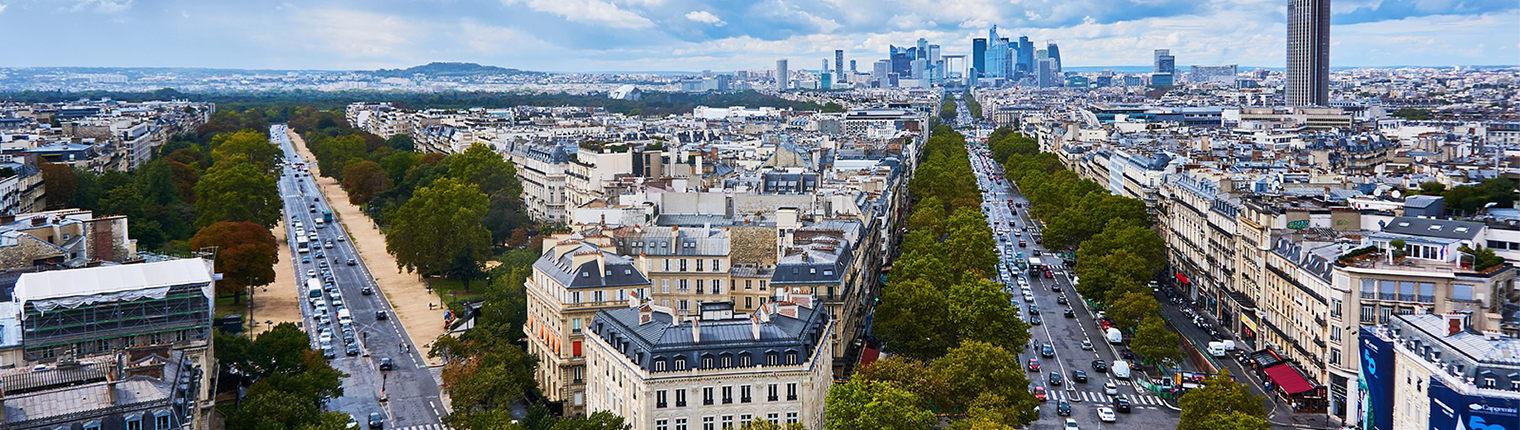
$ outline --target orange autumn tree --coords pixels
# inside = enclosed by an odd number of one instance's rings
[[[239,222],[216,222],[201,229],[189,240],[193,249],[217,247],[215,270],[223,275],[223,279],[216,283],[217,295],[234,296],[234,303],[239,303],[247,287],[266,285],[272,282],[275,276],[274,266],[278,261],[276,240],[270,231],[256,223],[243,221]]]

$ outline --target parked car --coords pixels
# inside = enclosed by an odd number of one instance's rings
[[[374,412],[369,414],[368,421],[368,425],[370,429],[383,429],[384,421],[384,416],[378,412]]]

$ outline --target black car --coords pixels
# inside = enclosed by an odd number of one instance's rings
[[[1063,378],[1058,372],[1052,371],[1048,375],[1048,379],[1049,385],[1054,386],[1060,386],[1063,382]]]
[[[359,348],[356,343],[351,342],[346,344],[345,351],[346,355],[351,356],[357,356],[360,352]]]
[[[1102,360],[1096,360],[1092,362],[1092,367],[1095,372],[1102,373],[1106,373],[1108,368],[1106,362]]]
[[[1034,315],[1030,317],[1029,324],[1038,326],[1043,324],[1039,315]]]
[[[1065,305],[1069,303],[1067,298],[1065,297],[1067,296],[1061,295],[1063,296],[1058,296],[1057,303],[1063,305]]]
[[[1040,315],[1040,312],[1036,304],[1030,304],[1028,307],[1028,313],[1031,315]]]
[[[388,371],[393,369],[393,365],[391,359],[387,358],[382,358],[379,365],[379,369],[383,371]]]
[[[1073,370],[1072,373],[1071,378],[1074,382],[1083,383],[1088,382],[1088,377],[1085,371],[1081,370]]]
[[[383,429],[384,423],[384,417],[380,413],[374,412],[369,414],[368,425],[370,429]]]
[[[1058,416],[1071,416],[1072,412],[1070,403],[1064,400],[1058,402],[1056,409]]]
[[[385,311],[381,310],[377,310],[375,313],[375,319],[378,320],[388,320],[388,315]]]
[[[1065,318],[1075,318],[1075,316],[1074,312],[1072,308],[1066,308],[1063,314]]]
[[[365,287],[361,289],[361,295],[372,295],[373,291],[371,287]]]
[[[1120,350],[1120,354],[1122,358],[1127,359],[1135,359],[1135,354],[1130,349],[1126,348]]]
[[[1128,399],[1124,395],[1119,395],[1114,398],[1114,407],[1117,412],[1126,413],[1131,413],[1131,405]]]
[[[1042,346],[1041,353],[1043,357],[1054,357],[1055,353],[1052,344],[1047,343]]]

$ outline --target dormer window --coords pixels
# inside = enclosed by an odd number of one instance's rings
[[[687,367],[687,363],[685,357],[676,357],[674,367],[676,371],[684,371]]]
[[[583,278],[589,278],[589,271],[582,271],[581,274]]]

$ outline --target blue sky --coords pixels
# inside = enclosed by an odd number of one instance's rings
[[[1286,0],[304,0],[0,0],[0,66],[135,66],[306,69],[364,69],[405,67],[435,61],[462,61],[535,70],[562,71],[638,71],[767,69],[779,58],[790,58],[793,68],[815,68],[840,47],[864,69],[894,44],[911,44],[920,36],[942,45],[946,54],[967,54],[972,37],[985,36],[988,25],[997,24],[1004,35],[1028,35],[1039,45],[1051,39],[1061,44],[1064,63],[1072,66],[1149,65],[1152,49],[1170,48],[1179,65],[1220,64],[1279,67],[1283,65]],[[1333,1],[1332,66],[1347,66],[1520,64],[1520,0],[1337,0]]]

